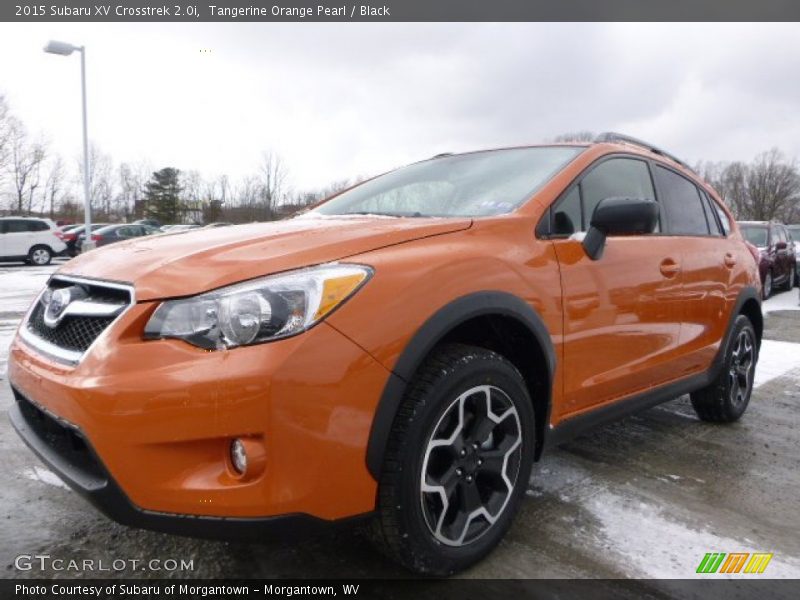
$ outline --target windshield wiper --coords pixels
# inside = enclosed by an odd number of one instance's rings
[[[400,218],[410,217],[411,218],[419,218],[424,216],[419,211],[411,212],[387,212],[365,211],[353,211],[355,212],[339,213],[343,216],[350,215],[378,216],[382,216]]]

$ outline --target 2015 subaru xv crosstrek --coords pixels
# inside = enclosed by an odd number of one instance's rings
[[[758,266],[719,196],[687,167],[659,149],[617,134],[604,134],[596,143],[515,148],[435,157],[361,183],[294,219],[125,242],[80,256],[60,269],[32,305],[10,348],[9,376],[16,400],[10,418],[23,439],[61,477],[113,519],[137,527],[198,536],[261,538],[286,526],[291,534],[323,524],[371,520],[370,531],[390,555],[417,572],[448,574],[462,569],[486,555],[507,531],[523,497],[533,464],[545,449],[594,424],[688,393],[700,419],[724,423],[738,419],[748,406],[762,331]]]

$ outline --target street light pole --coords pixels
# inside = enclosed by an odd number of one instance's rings
[[[83,130],[84,178],[85,215],[84,239],[81,252],[83,252],[94,249],[95,245],[92,239],[90,195],[89,166],[88,118],[87,111],[86,77],[85,60],[85,46],[80,46],[79,50],[81,54],[81,77]]]
[[[81,81],[82,103],[83,141],[83,153],[84,157],[83,164],[84,201],[85,215],[84,240],[81,252],[94,249],[95,245],[91,237],[91,207],[90,196],[89,163],[88,120],[86,84],[85,52],[85,46],[76,46],[63,42],[50,40],[44,48],[44,52],[64,56],[69,56],[76,50],[80,52],[81,58]]]

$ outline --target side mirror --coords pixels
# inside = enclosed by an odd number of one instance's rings
[[[776,243],[776,250],[781,251],[787,249],[787,243],[782,241],[780,241]]]
[[[659,206],[655,201],[647,199],[619,197],[614,197],[601,200],[596,207],[590,222],[590,227],[585,236],[582,243],[587,254],[593,261],[601,258],[605,246],[606,236],[625,235],[648,234],[653,232],[658,222]]]

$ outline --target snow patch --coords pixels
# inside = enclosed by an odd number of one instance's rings
[[[781,376],[795,369],[800,369],[800,344],[787,342],[768,340],[763,340],[754,379],[754,386],[758,387],[773,379]]]
[[[24,470],[20,473],[28,479],[69,490],[70,489],[59,477],[49,470],[39,466],[35,466]]]
[[[770,552],[775,550],[764,542],[755,543],[746,538],[742,540],[720,536],[706,529],[694,529],[687,524],[676,522],[665,515],[659,506],[624,497],[607,490],[603,490],[585,500],[585,508],[598,520],[600,527],[599,547],[615,548],[610,553],[622,555],[624,562],[608,557],[614,565],[625,564],[629,569],[628,576],[662,579],[682,579],[709,576],[696,574],[697,567],[707,552]],[[770,578],[800,578],[800,561],[784,558],[777,552],[769,564],[764,575]],[[732,575],[717,574],[714,578],[746,578],[760,576],[740,573]]]

